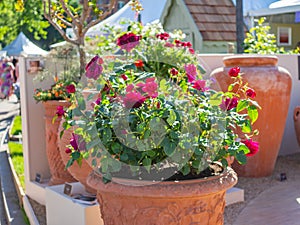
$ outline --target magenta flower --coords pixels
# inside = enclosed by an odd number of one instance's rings
[[[72,94],[70,93],[75,93],[76,89],[74,84],[69,84],[71,85],[67,85],[66,88],[67,93]]]
[[[252,156],[256,154],[259,150],[259,143],[252,140],[253,139],[247,139],[249,140],[245,140],[241,142],[243,143],[247,146],[250,151],[250,152],[245,155],[248,156]]]
[[[132,92],[128,92],[123,99],[123,102],[126,108],[137,108],[141,106],[144,102],[146,98],[145,97],[141,95],[142,94],[136,91],[130,91]]]
[[[189,52],[192,54],[195,54],[195,50],[193,48],[189,48]]]
[[[194,88],[200,91],[205,91],[209,88],[205,87],[206,85],[206,81],[204,80],[197,80],[193,82],[193,88]]]
[[[141,39],[141,36],[135,35],[136,34],[130,32],[123,35],[117,39],[117,45],[122,49],[127,50],[125,51],[130,52],[135,46],[139,44],[139,40]]]
[[[70,144],[74,149],[76,151],[86,150],[86,143],[82,137],[83,136],[79,135],[72,133],[72,138],[70,140]]]
[[[221,106],[220,104],[221,109],[225,110],[226,111],[232,110],[231,109],[236,107],[238,103],[238,98],[234,97],[232,98],[226,98],[224,102],[223,100]]]
[[[248,88],[246,91],[246,95],[251,98],[255,98],[256,97],[256,93],[252,88]]]
[[[174,44],[170,43],[171,42],[166,42],[165,47],[170,47],[170,48],[174,47]]]
[[[66,148],[65,151],[65,153],[69,154],[73,151],[69,148]]]
[[[237,77],[238,76],[240,72],[240,68],[238,67],[234,67],[230,69],[228,73],[229,75],[229,76],[233,77]]]
[[[100,75],[102,74],[103,70],[103,68],[101,64],[103,64],[103,59],[96,55],[96,56],[92,58],[90,62],[87,64],[85,68],[86,72],[86,77],[92,79],[97,80]]]
[[[177,69],[176,68],[172,68],[170,71],[171,74],[175,76],[176,75],[179,73]]]
[[[134,85],[133,84],[129,84],[126,88],[126,92],[130,92],[134,89]]]
[[[162,40],[169,40],[167,39],[171,36],[169,34],[165,32],[166,33],[157,34],[156,37]]]
[[[147,77],[146,82],[142,88],[142,90],[147,93],[148,93],[149,96],[153,98],[156,98],[158,95],[157,88],[158,90],[158,85],[155,81],[155,78],[148,78]]]
[[[188,82],[192,83],[196,78],[197,74],[197,70],[196,66],[192,64],[187,64],[189,65],[185,65],[184,68],[186,72],[188,78]]]
[[[57,110],[56,108],[57,112],[56,110],[56,115],[59,116],[59,117],[64,115],[65,114],[65,110],[64,110],[63,106],[57,106]]]

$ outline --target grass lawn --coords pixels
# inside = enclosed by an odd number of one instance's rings
[[[14,119],[12,126],[11,133],[11,135],[17,135],[22,134],[22,129],[21,116],[16,116]]]
[[[23,150],[23,148],[22,144],[15,142],[9,142],[8,145],[12,161],[13,164],[16,172],[19,178],[22,188],[25,189],[25,185],[24,170]]]

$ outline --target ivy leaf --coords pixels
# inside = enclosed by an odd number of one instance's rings
[[[150,158],[144,158],[142,162],[143,166],[145,167],[149,174],[150,170],[152,161]]]
[[[250,121],[245,121],[245,122],[242,127],[242,132],[246,133],[250,133],[252,129],[252,127],[250,123]]]
[[[214,94],[210,97],[209,101],[209,105],[210,104],[213,106],[219,106],[222,102],[222,93],[219,92]]]
[[[248,107],[248,114],[251,121],[251,125],[252,124],[258,119],[258,111],[256,107],[257,106],[251,105],[252,106]]]
[[[236,156],[237,161],[241,164],[245,164],[247,160],[247,159],[246,155],[242,152],[238,152]]]
[[[239,101],[237,106],[236,111],[239,112],[243,110],[248,107],[248,101],[246,100],[242,100],[240,101]]]

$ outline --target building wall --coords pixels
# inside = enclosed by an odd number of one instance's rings
[[[236,51],[236,42],[218,41],[204,41],[203,44],[203,52],[199,52],[202,53],[216,53],[214,54],[223,53],[235,53]]]
[[[270,28],[271,26],[270,32],[276,35],[277,38],[277,33],[278,27],[291,27],[292,29],[292,41],[291,45],[287,46],[277,46],[280,47],[284,47],[285,50],[289,50],[294,49],[297,45],[297,44],[300,40],[300,24],[298,23],[294,24],[276,23],[270,23]]]

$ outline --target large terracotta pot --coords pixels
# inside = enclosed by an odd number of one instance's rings
[[[65,168],[65,166],[61,158],[59,150],[59,137],[58,130],[61,118],[57,118],[53,124],[52,121],[55,115],[57,110],[57,106],[62,106],[66,107],[69,106],[69,103],[65,101],[51,101],[47,101],[43,103],[45,110],[45,118],[46,140],[46,150],[49,166],[51,177],[48,185],[53,185],[62,184],[66,182],[72,182],[76,181]]]
[[[278,60],[276,56],[259,56],[243,55],[241,56],[237,56],[225,57],[223,60],[224,68],[219,68],[213,71],[212,75],[216,80],[221,90],[226,91],[231,79],[228,74],[229,69],[236,66],[239,66],[245,82],[256,91],[256,100],[262,108],[259,112],[259,116],[253,128],[259,130],[259,135],[254,137],[254,141],[259,141],[260,149],[256,155],[247,158],[247,162],[245,165],[241,165],[236,162],[233,163],[233,167],[239,176],[254,177],[262,177],[271,175],[274,169],[281,143],[289,107],[292,81],[290,74],[287,70],[276,65]]]
[[[154,184],[149,181],[143,181],[123,179],[114,179],[111,183],[103,184],[101,177],[94,172],[88,177],[88,184],[98,190],[97,198],[100,203],[101,214],[105,225],[168,225],[204,224],[207,225],[219,225],[223,224],[223,217],[225,202],[224,198],[226,190],[236,184],[237,180],[236,174],[229,166],[226,171],[219,176],[210,177],[206,179],[198,179],[175,182],[173,181],[159,182]]]
[[[88,163],[86,160],[82,160],[82,163],[80,167],[77,162],[74,162],[73,165],[67,168],[68,172],[77,180],[84,186],[86,191],[92,193],[96,193],[96,190],[90,187],[87,183],[87,179],[88,175],[92,172],[92,168]],[[66,166],[70,158],[70,155],[65,152],[66,148],[66,145],[69,145],[73,130],[72,128],[69,129],[64,131],[64,132],[60,140],[59,149],[61,158],[65,166]],[[63,130],[62,124],[63,120],[60,122],[59,133]]]

